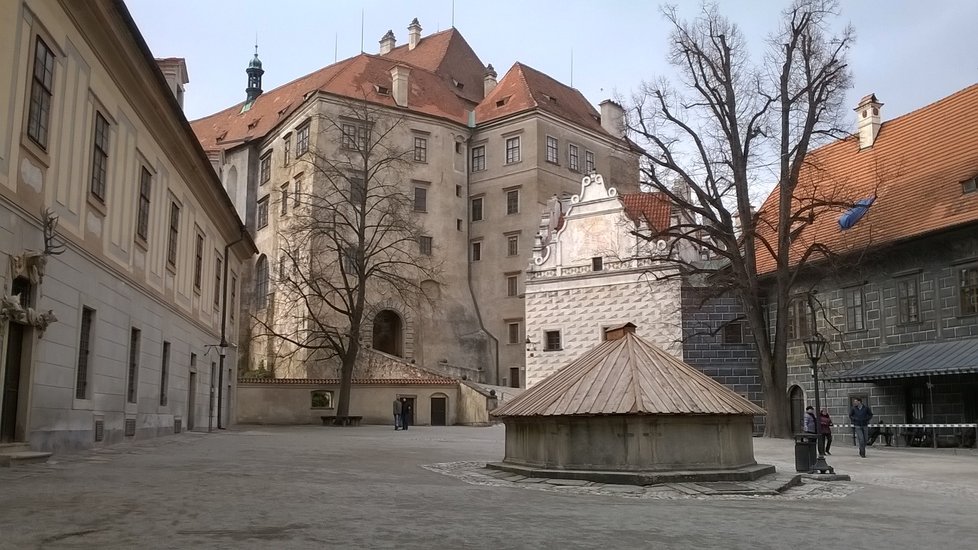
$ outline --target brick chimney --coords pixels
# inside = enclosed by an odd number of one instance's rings
[[[408,28],[409,34],[409,50],[415,49],[419,43],[421,39],[421,34],[422,28],[417,18],[414,18],[410,24]]]
[[[610,341],[622,339],[627,334],[634,334],[637,326],[630,322],[628,322],[622,325],[609,328],[605,330],[605,340]]]
[[[497,74],[492,65],[493,64],[488,64],[484,76],[484,97],[487,97],[490,93],[497,85]]]
[[[869,94],[861,99],[855,110],[857,114],[857,124],[860,149],[872,147],[879,132],[881,124],[880,108],[884,105],[876,98],[875,94]]]
[[[609,99],[599,103],[601,118],[601,126],[610,134],[615,137],[621,138],[625,136],[624,110],[619,104]]]
[[[394,34],[392,30],[388,30],[386,34],[379,40],[380,46],[379,54],[384,55],[388,53],[395,48],[396,44],[396,39]]]
[[[410,70],[407,66],[401,65],[396,65],[391,69],[392,83],[392,96],[397,106],[404,107],[408,107],[409,87],[409,78]]]

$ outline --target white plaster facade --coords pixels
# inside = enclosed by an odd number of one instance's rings
[[[615,188],[607,187],[601,175],[583,178],[580,193],[572,197],[568,204],[552,201],[550,209],[545,214],[526,283],[526,388],[530,387],[602,342],[605,329],[628,322],[635,323],[637,335],[681,359],[681,284],[678,278],[663,278],[664,272],[656,270],[657,248],[629,232],[644,229],[627,216]],[[547,332],[559,331],[560,340],[557,349],[548,349]]]

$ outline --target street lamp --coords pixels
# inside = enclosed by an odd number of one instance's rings
[[[805,350],[808,358],[812,364],[812,372],[814,384],[815,404],[816,413],[815,424],[817,447],[818,455],[814,466],[813,471],[820,473],[834,473],[834,469],[826,463],[824,449],[824,440],[821,433],[821,420],[820,422],[821,409],[819,395],[818,362],[821,358],[828,342],[821,334],[816,333],[811,339],[804,341]]]

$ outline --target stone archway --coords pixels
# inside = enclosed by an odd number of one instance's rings
[[[372,335],[372,347],[373,349],[399,357],[403,357],[403,336],[404,324],[400,316],[395,311],[388,309],[383,309],[374,316]]]
[[[804,391],[799,385],[794,385],[790,387],[788,392],[790,405],[791,428],[793,432],[801,432],[803,423],[803,417],[805,409],[805,400]]]

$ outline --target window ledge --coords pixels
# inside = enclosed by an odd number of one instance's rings
[[[103,217],[105,217],[107,212],[107,208],[106,204],[103,199],[100,199],[96,196],[89,190],[87,194],[87,201],[88,205],[92,207],[95,211]]]

